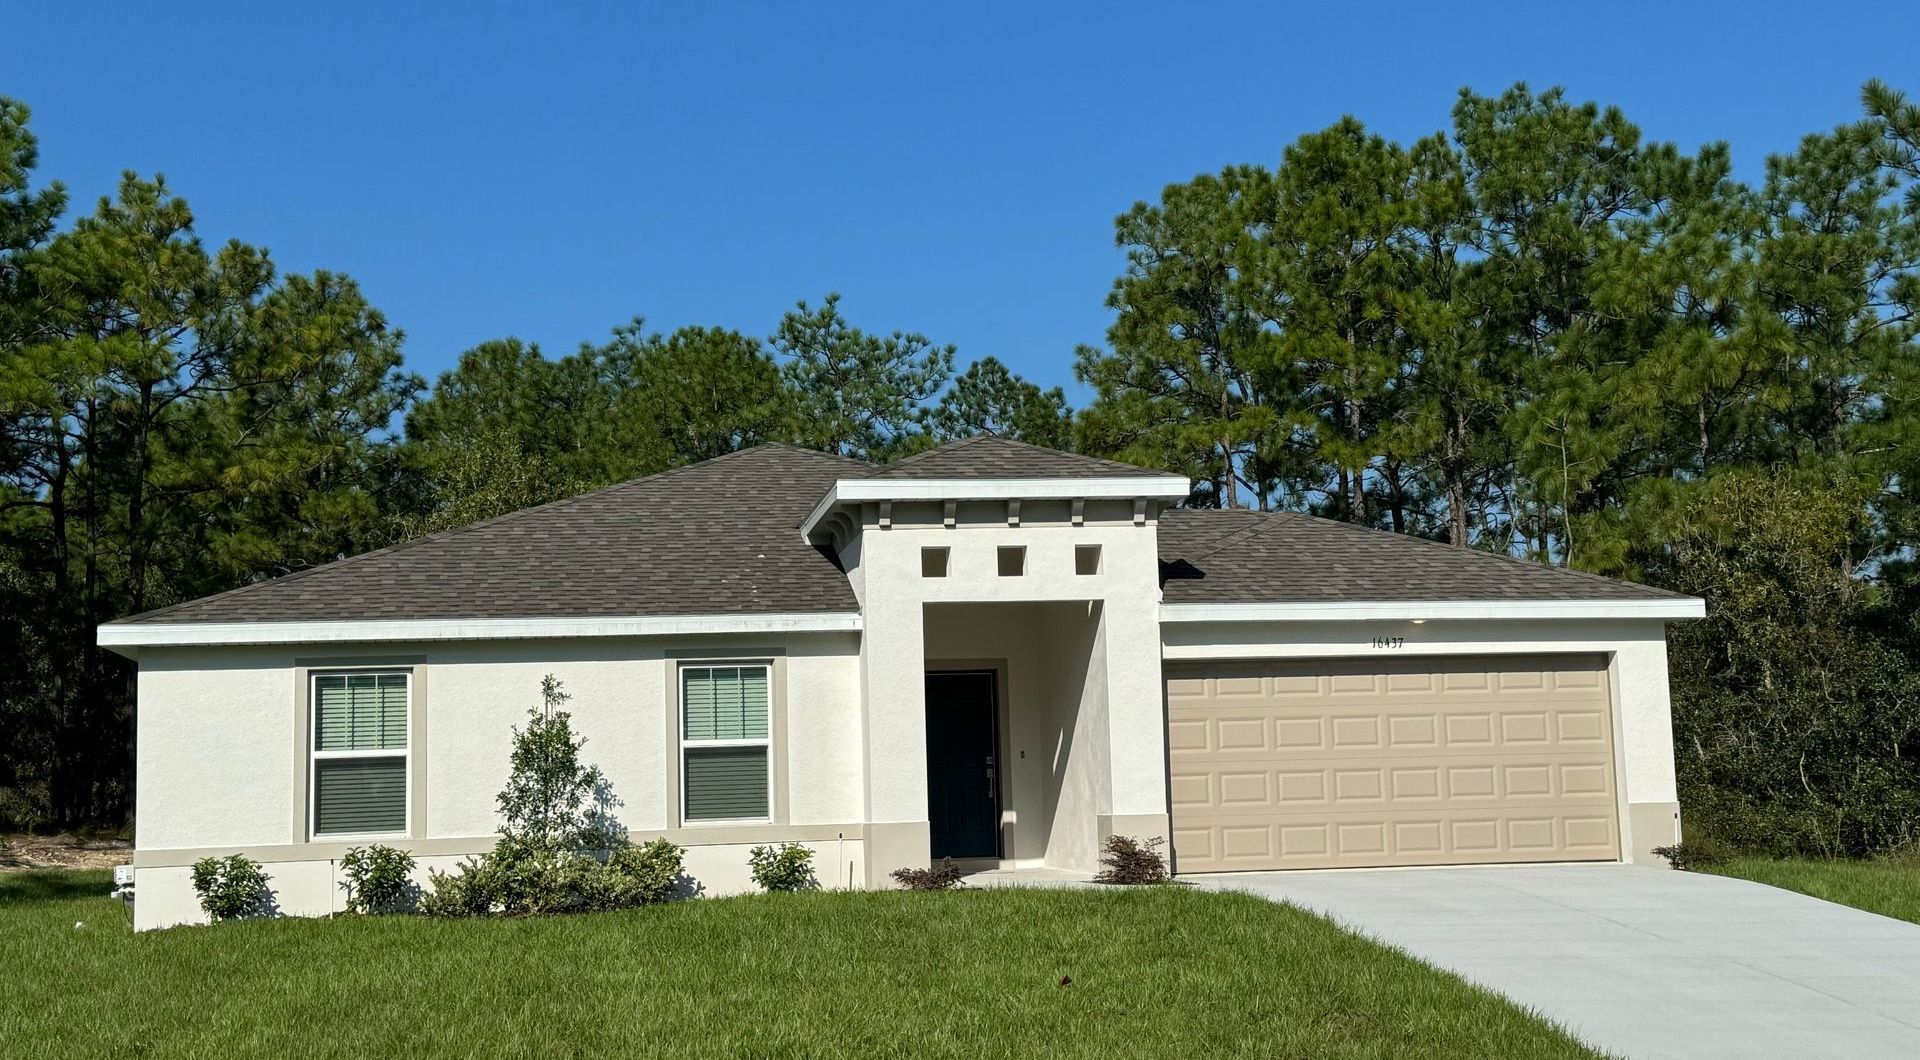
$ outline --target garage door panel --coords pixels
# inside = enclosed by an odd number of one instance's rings
[[[1548,710],[1503,713],[1500,720],[1501,743],[1506,746],[1521,745],[1544,745],[1550,741]]]
[[[1492,799],[1498,797],[1498,786],[1496,778],[1496,767],[1482,764],[1447,766],[1447,795],[1453,799]]]
[[[1308,719],[1296,718],[1276,718],[1274,724],[1275,745],[1277,749],[1294,751],[1324,749],[1327,745],[1325,720],[1316,717]]]
[[[1605,743],[1607,737],[1606,715],[1599,711],[1563,711],[1556,714],[1557,742],[1564,745]]]
[[[1247,805],[1264,807],[1272,805],[1273,795],[1270,774],[1263,772],[1227,772],[1218,775],[1219,795],[1218,803],[1222,806]]]
[[[1422,750],[1439,745],[1439,716],[1435,714],[1390,715],[1387,720],[1388,744],[1390,748]]]
[[[1392,796],[1396,801],[1420,801],[1439,800],[1443,792],[1440,768],[1435,767],[1403,767],[1391,769],[1390,784]]]
[[[1403,698],[1415,694],[1435,695],[1442,691],[1439,675],[1429,671],[1404,671],[1384,674],[1386,694],[1396,698]]]
[[[1296,804],[1325,802],[1327,795],[1327,775],[1325,771],[1282,771],[1277,774],[1277,789],[1279,802]]]
[[[1232,717],[1219,719],[1214,723],[1212,746],[1223,752],[1250,749],[1265,749],[1270,747],[1267,718]]]
[[[1597,667],[1586,669],[1570,669],[1553,671],[1553,684],[1556,689],[1565,691],[1578,690],[1601,690],[1604,680],[1604,671]]]
[[[1560,792],[1568,796],[1591,795],[1612,795],[1612,770],[1597,764],[1561,764],[1559,768]]]
[[[1265,824],[1224,825],[1219,831],[1219,845],[1224,859],[1270,859],[1275,854],[1273,826]]]
[[[1359,802],[1379,802],[1384,800],[1386,793],[1383,772],[1380,768],[1346,769],[1333,771],[1334,802],[1343,805]]]
[[[1336,716],[1331,719],[1332,745],[1335,749],[1352,749],[1357,748],[1376,749],[1382,746],[1382,719],[1377,715],[1361,715],[1357,716]]]
[[[1595,813],[1589,816],[1566,816],[1562,821],[1564,832],[1564,842],[1569,850],[1592,851],[1605,858],[1614,857],[1617,849],[1617,835],[1611,811],[1608,807],[1606,812]]]
[[[1177,866],[1181,871],[1555,860],[1613,859],[1618,851],[1610,714],[1603,662],[1598,656],[1351,659],[1169,666],[1169,750]]]
[[[1552,775],[1553,771],[1550,765],[1510,765],[1504,767],[1502,771],[1503,793],[1507,798],[1527,798],[1553,795]]]
[[[1514,851],[1536,851],[1550,854],[1562,845],[1558,838],[1557,820],[1551,817],[1510,819],[1505,822],[1507,837],[1507,849]]]
[[[1387,825],[1383,822],[1336,824],[1334,833],[1338,852],[1341,856],[1382,856],[1388,851]]]

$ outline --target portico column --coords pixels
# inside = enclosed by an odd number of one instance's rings
[[[1169,824],[1160,632],[1157,592],[1113,595],[1105,601],[1105,645],[1111,801],[1099,818],[1099,841],[1117,833],[1144,839],[1154,837],[1169,838]]]
[[[863,629],[862,668],[866,786],[865,859],[867,886],[886,886],[894,869],[929,866],[930,842],[925,721],[925,661],[922,604],[916,599],[888,599],[885,593],[869,593]]]

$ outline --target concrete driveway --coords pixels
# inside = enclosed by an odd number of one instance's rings
[[[1246,891],[1300,905],[1497,991],[1556,1021],[1601,1050],[1631,1057],[1920,1057],[1920,926],[1752,883],[1658,868],[1620,865],[1557,865],[1449,869],[1369,870],[1182,876],[1200,887]]]

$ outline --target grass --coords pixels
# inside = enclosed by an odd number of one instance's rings
[[[1800,892],[1817,898],[1920,924],[1920,863],[1910,858],[1854,861],[1741,857],[1701,867],[1707,871]]]
[[[1494,995],[1299,910],[1244,896],[1175,889],[834,893],[703,900],[628,912],[530,920],[445,922],[411,918],[264,921],[134,934],[102,871],[0,873],[0,1042],[31,1056],[639,1056],[1190,1057],[1588,1057],[1595,1055],[1553,1026]]]

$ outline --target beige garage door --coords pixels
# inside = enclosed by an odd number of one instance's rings
[[[1309,660],[1167,665],[1172,832],[1180,872],[1471,863],[1616,859],[1618,847],[1609,693],[1603,659],[1596,656],[1485,656],[1477,657]]]

